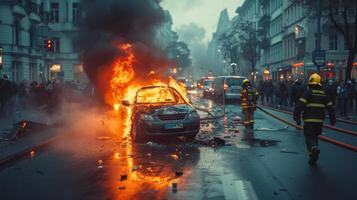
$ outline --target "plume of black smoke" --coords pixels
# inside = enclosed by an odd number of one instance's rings
[[[117,48],[118,44],[127,43],[132,44],[136,58],[135,67],[135,71],[140,72],[136,74],[136,78],[140,78],[140,75],[145,75],[151,70],[160,71],[157,66],[163,66],[166,59],[164,54],[155,43],[155,38],[156,30],[165,20],[165,13],[159,4],[159,0],[82,0],[83,17],[80,28],[79,45],[81,49],[81,58],[84,63],[85,70],[92,82],[96,85],[99,92],[105,92],[107,85],[103,80],[110,80],[110,71],[111,63],[117,58],[125,53],[121,49]]]

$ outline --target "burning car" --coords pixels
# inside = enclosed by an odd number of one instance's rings
[[[123,100],[122,104],[127,107],[131,107],[132,111],[131,137],[134,142],[145,142],[151,137],[174,136],[185,136],[190,140],[194,139],[194,138],[199,131],[200,125],[200,119],[198,113],[192,106],[175,88],[168,86],[148,86],[146,87],[142,87],[137,90],[133,103],[131,103],[127,100]]]

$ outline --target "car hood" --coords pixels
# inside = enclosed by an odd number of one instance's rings
[[[193,111],[194,110],[191,106],[184,104],[180,104],[178,105],[147,105],[138,107],[138,109],[142,112],[154,115],[164,115],[179,114],[188,113]]]

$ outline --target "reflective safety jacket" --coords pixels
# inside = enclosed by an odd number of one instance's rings
[[[255,108],[256,101],[259,94],[258,93],[255,89],[249,86],[243,88],[241,92],[241,106],[243,109],[246,108]]]
[[[303,118],[304,122],[315,123],[323,123],[325,117],[325,113],[324,110],[327,109],[329,114],[329,119],[334,122],[335,122],[335,114],[332,101],[329,98],[325,93],[322,88],[323,87],[316,85],[312,85],[314,86],[309,86],[309,87],[304,93],[302,97],[300,98],[295,110],[294,115],[294,119],[300,119],[300,116],[302,112],[303,114]]]

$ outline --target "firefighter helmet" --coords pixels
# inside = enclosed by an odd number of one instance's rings
[[[247,79],[244,79],[243,82],[243,84],[249,84],[251,82]]]
[[[321,85],[321,78],[319,74],[315,73],[311,75],[309,79],[309,85]]]

